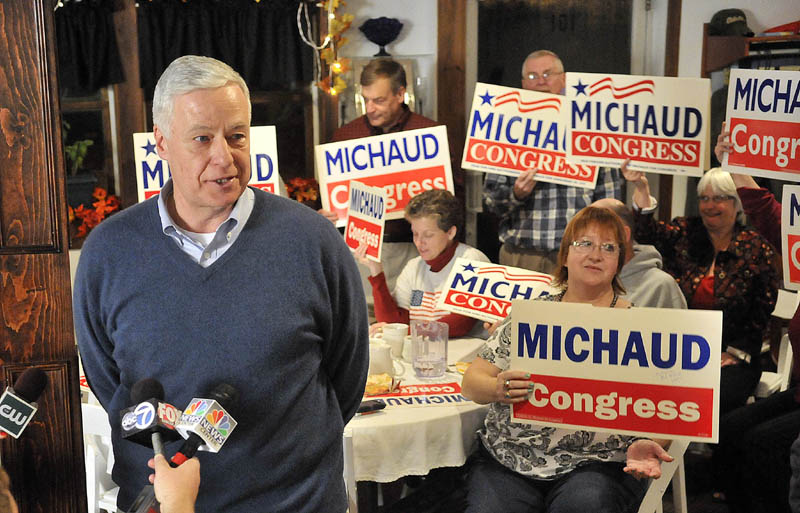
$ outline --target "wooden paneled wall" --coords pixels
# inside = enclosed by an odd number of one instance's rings
[[[3,388],[12,383],[28,367],[38,367],[46,373],[49,382],[38,402],[39,410],[19,439],[8,438],[0,444],[0,457],[12,480],[12,493],[19,503],[21,513],[86,512],[86,504],[77,356],[73,336],[67,237],[63,155],[55,67],[53,0],[1,0],[0,5],[0,365]]]

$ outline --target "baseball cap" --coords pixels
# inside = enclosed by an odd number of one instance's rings
[[[744,12],[740,9],[731,8],[718,11],[713,15],[709,25],[709,35],[726,36],[744,36],[751,37],[755,34],[747,25],[747,21]]]

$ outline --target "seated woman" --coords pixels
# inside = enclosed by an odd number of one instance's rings
[[[697,187],[700,217],[678,217],[669,222],[654,220],[652,214],[654,209],[647,180],[642,172],[632,171],[623,166],[622,171],[627,180],[636,185],[633,197],[636,216],[635,238],[642,243],[654,245],[662,253],[665,270],[676,279],[686,298],[689,308],[721,310],[723,314],[720,407],[721,415],[745,403],[759,381],[761,373],[760,358],[762,343],[770,317],[775,305],[780,281],[780,256],[765,238],[753,231],[745,229],[741,223],[742,205],[730,174],[719,169],[709,170],[700,180]]]
[[[479,433],[479,450],[472,462],[468,479],[468,513],[571,511],[614,512],[631,511],[641,500],[647,483],[638,477],[660,477],[660,463],[672,459],[658,442],[631,436],[517,423],[510,420],[511,405],[528,399],[535,378],[527,373],[510,369],[512,311],[492,335],[465,374],[462,386],[464,396],[480,404],[491,403],[484,427]],[[618,276],[625,260],[625,232],[619,217],[609,209],[589,206],[579,211],[567,226],[560,248],[554,285],[563,287],[563,291],[536,300],[585,303],[599,307],[630,308],[631,304],[618,296],[625,294]]]
[[[436,304],[440,295],[446,288],[446,280],[452,269],[456,258],[462,257],[467,259],[485,262],[490,261],[482,252],[455,239],[463,217],[459,202],[450,192],[443,190],[430,190],[413,197],[405,207],[405,217],[411,225],[414,243],[420,255],[408,262],[400,273],[393,294],[389,291],[381,264],[365,258],[366,247],[363,243],[356,252],[357,260],[368,267],[370,272],[369,280],[372,285],[376,320],[380,323],[407,323],[411,320],[433,320],[448,323],[450,337],[480,334],[483,326],[473,318],[437,309]]]
[[[795,386],[734,410],[720,418],[719,442],[714,452],[713,466],[716,489],[715,498],[727,501],[732,512],[768,511],[778,513],[788,513],[790,509],[790,477],[792,473],[787,456],[791,451],[795,463],[794,443],[800,433],[800,386]],[[731,174],[749,223],[779,251],[781,250],[781,206],[770,191],[760,187],[750,175]],[[788,333],[793,350],[795,375],[800,373],[800,309],[797,309],[789,324]],[[721,162],[725,153],[730,151],[729,133],[723,126],[714,151]],[[796,481],[792,490],[796,498],[800,498],[800,481]]]

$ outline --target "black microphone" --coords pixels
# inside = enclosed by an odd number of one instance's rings
[[[46,386],[48,381],[46,374],[41,369],[34,367],[29,367],[18,377],[13,387],[7,387],[0,400],[0,438],[5,438],[7,433],[17,439],[27,426],[38,409],[36,401]]]
[[[220,383],[209,393],[208,398],[193,398],[184,411],[176,425],[176,429],[187,439],[170,461],[174,464],[179,465],[193,457],[199,449],[217,453],[238,424],[228,412],[235,407],[239,399],[239,394],[236,388],[229,384]]]
[[[170,404],[164,402],[164,388],[158,380],[151,378],[145,378],[134,384],[131,390],[131,402],[135,405],[120,412],[122,431],[123,438],[154,449],[154,453],[164,454],[163,443],[181,439],[180,435],[174,428],[180,414],[178,410]]]

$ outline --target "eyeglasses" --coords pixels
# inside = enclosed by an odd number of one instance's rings
[[[729,200],[734,200],[736,197],[729,195],[716,195],[710,196],[706,195],[697,196],[700,203],[706,203],[712,200],[715,204],[719,204]]]
[[[590,240],[586,239],[574,241],[571,243],[576,252],[582,254],[589,254],[594,252],[595,247],[599,246],[601,254],[604,256],[611,256],[616,254],[619,248],[618,244],[612,243],[603,243],[597,244]]]
[[[540,77],[546,81],[550,78],[565,73],[562,71],[546,71],[540,75],[536,73],[532,72],[526,73],[528,74],[523,74],[523,79],[526,79],[534,81],[538,80]]]

